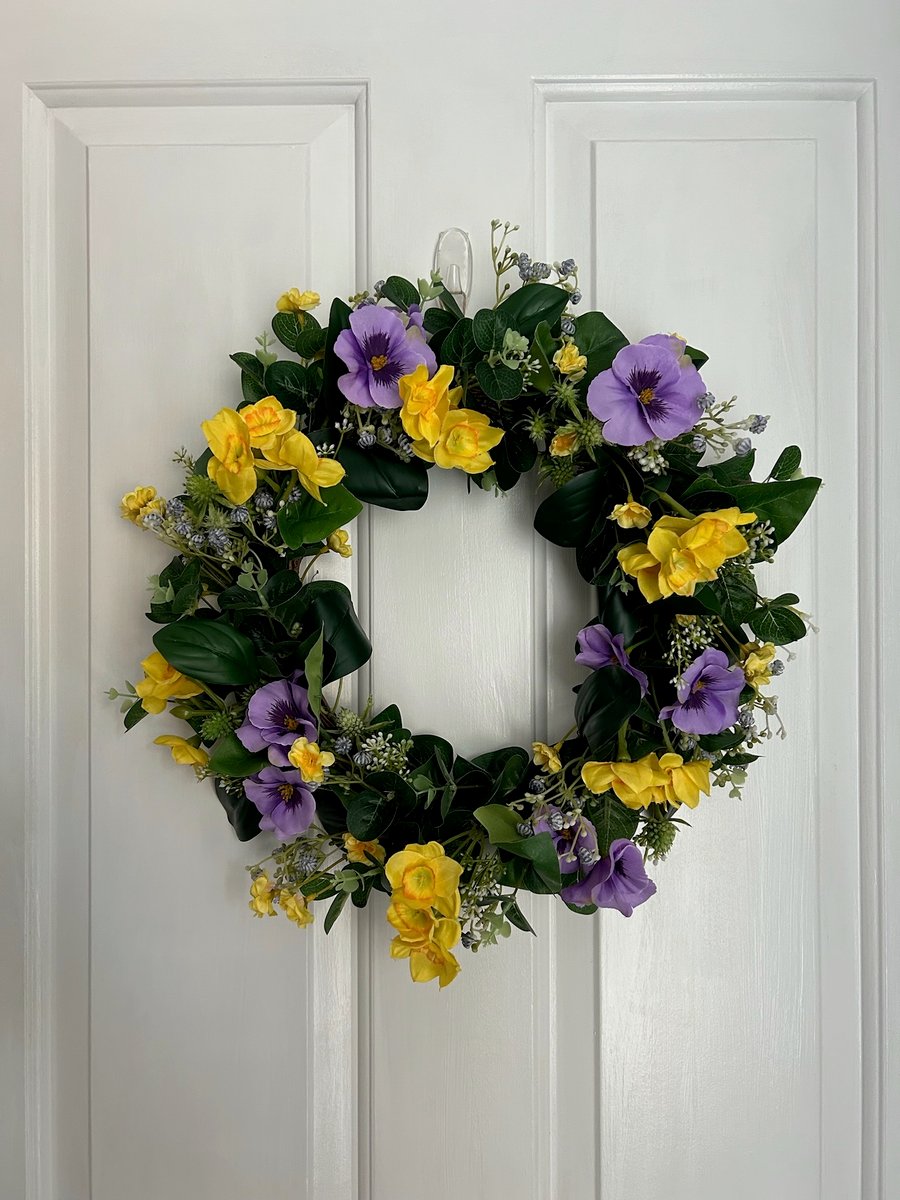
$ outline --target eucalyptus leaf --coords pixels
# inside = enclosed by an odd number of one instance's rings
[[[381,293],[389,302],[405,312],[411,305],[420,303],[420,293],[414,284],[402,277],[394,275],[388,277],[381,286]]]
[[[802,459],[802,454],[799,447],[792,445],[782,450],[770,474],[772,479],[780,481],[789,480],[799,470]]]
[[[478,361],[475,366],[475,374],[480,387],[489,398],[498,402],[513,399],[519,395],[522,390],[523,383],[521,373],[509,367],[502,363],[490,364],[486,361]]]
[[[757,609],[749,619],[749,625],[759,639],[779,645],[785,645],[803,638],[807,632],[806,624],[800,616],[789,608],[768,604]]]

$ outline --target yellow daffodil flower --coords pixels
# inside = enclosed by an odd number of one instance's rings
[[[122,499],[120,506],[120,513],[123,518],[139,526],[143,524],[144,517],[154,511],[162,515],[165,509],[165,501],[157,495],[156,489],[151,486],[141,486],[126,494]]]
[[[286,889],[281,889],[278,898],[278,902],[283,912],[289,919],[300,927],[309,926],[314,920],[314,916],[308,905],[307,898],[301,893],[293,893]]]
[[[700,793],[710,795],[710,765],[708,761],[699,760],[685,763],[682,757],[675,753],[667,753],[658,758],[658,768],[666,778],[663,787],[664,798],[671,804],[677,805],[683,803],[694,809],[700,801]]]
[[[140,663],[146,677],[136,685],[136,693],[142,702],[142,706],[148,713],[158,714],[165,710],[168,699],[185,699],[199,695],[203,690],[201,685],[183,675],[170,665],[159,652],[154,652]]]
[[[452,366],[441,365],[430,380],[427,366],[420,363],[413,372],[399,379],[398,385],[401,402],[401,421],[406,434],[415,442],[424,442],[429,448],[435,446],[440,437],[443,423],[449,411],[457,405],[462,395],[463,388],[451,388],[454,371]]]
[[[288,758],[292,765],[299,770],[304,781],[320,783],[324,781],[324,770],[334,764],[335,758],[331,752],[320,750],[318,744],[310,741],[304,736],[294,741],[288,753]]]
[[[348,860],[359,863],[369,863],[369,856],[383,863],[385,856],[385,850],[378,840],[367,841],[358,839],[346,831],[342,836]]]
[[[209,761],[209,754],[201,747],[195,746],[189,741],[177,735],[162,735],[154,739],[154,744],[170,747],[173,761],[180,765],[187,765],[195,767],[205,767]]]
[[[349,558],[352,554],[352,547],[350,543],[349,535],[345,529],[338,529],[328,536],[326,543],[328,549],[344,558]]]
[[[741,664],[747,681],[754,689],[758,693],[762,687],[768,685],[771,681],[771,666],[776,654],[776,649],[773,643],[769,642],[761,644],[753,642],[741,647],[742,655],[742,660]]]
[[[385,872],[394,894],[392,899],[404,901],[412,907],[423,909],[435,908],[446,917],[458,916],[460,901],[458,888],[462,868],[458,862],[446,856],[442,845],[434,840],[424,845],[411,843],[403,850],[392,855],[385,865]]]
[[[398,939],[409,944],[420,944],[431,939],[435,924],[435,917],[430,909],[414,907],[402,899],[394,898],[388,907],[386,915],[388,921],[397,932]]]
[[[408,958],[410,962],[410,972],[412,980],[417,983],[424,983],[438,977],[440,989],[446,986],[455,979],[461,967],[451,950],[460,939],[460,927],[458,921],[444,918],[435,922],[429,939],[419,942],[409,942],[398,936],[393,939],[391,945],[391,957],[396,958]]]
[[[724,560],[744,554],[749,546],[736,526],[753,522],[757,516],[753,513],[743,513],[737,507],[700,514],[694,518],[664,517],[657,521],[646,543],[635,543],[620,550],[617,557],[623,572],[636,578],[641,592],[649,603],[673,594],[692,596],[697,583],[714,580]]]
[[[663,798],[660,790],[665,786],[666,778],[660,770],[657,758],[654,753],[634,762],[586,762],[582,768],[581,777],[586,787],[593,793],[600,794],[612,789],[619,800],[629,808],[640,809]]]
[[[257,482],[249,429],[241,414],[231,408],[223,408],[211,419],[203,422],[201,427],[213,454],[207,465],[207,473],[223,494],[235,505],[243,504],[255,493]]]
[[[490,420],[485,414],[467,409],[451,409],[444,418],[439,438],[432,448],[423,439],[414,443],[413,450],[421,458],[433,462],[442,469],[458,468],[469,474],[479,474],[493,466],[494,462],[489,453],[503,438],[505,432],[490,425]]]
[[[580,351],[577,345],[573,342],[567,342],[553,355],[553,363],[561,374],[572,376],[583,374],[587,365],[587,358]]]
[[[274,904],[273,893],[270,881],[264,873],[255,877],[251,884],[249,906],[256,917],[277,916]]]
[[[542,742],[536,741],[532,743],[533,759],[534,764],[539,766],[547,773],[556,773],[560,771],[562,766],[558,751],[561,745],[551,746]]]
[[[629,495],[626,502],[615,506],[607,519],[614,520],[622,528],[629,529],[633,528],[644,529],[652,519],[652,514],[649,508],[637,502]]]
[[[549,453],[554,457],[563,457],[570,456],[578,446],[578,433],[570,432],[568,433],[557,433],[550,442],[549,449]]]
[[[342,480],[346,471],[335,459],[318,456],[315,447],[308,437],[300,431],[295,430],[273,440],[273,445],[261,447],[265,462],[261,465],[278,470],[295,470],[304,489],[321,503],[321,488],[334,486]]]
[[[247,427],[252,447],[261,448],[274,445],[277,438],[288,433],[296,427],[297,414],[293,410],[287,409],[273,396],[267,396],[254,403],[241,408],[240,415]]]
[[[279,297],[276,303],[277,310],[281,312],[291,312],[302,313],[317,307],[321,301],[320,295],[314,291],[300,291],[296,288],[291,288]]]

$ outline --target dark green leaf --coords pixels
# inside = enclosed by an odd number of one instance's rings
[[[772,524],[777,542],[783,543],[796,528],[812,504],[821,485],[821,479],[811,477],[801,479],[768,483],[733,485],[727,490],[744,512],[755,512],[759,521],[767,520]]]
[[[586,378],[589,382],[603,371],[609,369],[617,353],[629,344],[628,339],[602,312],[587,312],[576,318],[575,343],[581,353],[587,357]]]
[[[413,510],[421,508],[427,499],[428,487],[427,471],[424,463],[416,458],[406,464],[385,449],[374,447],[366,450],[344,444],[337,457],[346,470],[343,486],[363,503],[395,510]]]
[[[131,729],[145,717],[149,714],[143,707],[142,701],[138,699],[129,707],[125,714],[123,722],[126,731]]]
[[[512,900],[504,905],[504,910],[505,914],[510,923],[521,931],[534,934],[535,932],[517,904],[516,900]]]
[[[736,455],[719,463],[711,465],[707,468],[710,475],[719,483],[726,487],[750,480],[755,462],[756,452],[752,449],[748,454],[740,456]]]
[[[475,809],[474,816],[487,832],[490,843],[520,858],[528,860],[535,869],[539,878],[548,890],[558,892],[562,884],[557,853],[551,835],[544,833],[524,837],[517,831],[520,819],[510,808],[497,804],[490,804]]]
[[[317,322],[312,323],[311,315],[307,313],[307,322],[298,335],[296,342],[296,352],[299,357],[308,360],[313,359],[323,351],[327,341],[327,331],[319,326]]]
[[[698,742],[701,748],[708,751],[729,749],[741,744],[746,740],[746,732],[741,729],[736,729],[717,734],[699,736]]]
[[[807,628],[802,618],[788,608],[766,605],[759,608],[749,619],[749,624],[754,633],[763,641],[773,642],[777,645],[784,645],[803,638],[807,632]]]
[[[780,454],[771,472],[771,478],[778,481],[790,480],[800,467],[802,459],[802,454],[800,448],[792,445],[785,448]]]
[[[508,328],[512,329],[526,337],[531,338],[540,322],[545,321],[552,328],[560,318],[569,301],[569,293],[563,289],[544,283],[534,283],[522,287],[507,297],[499,306],[497,310],[506,321]]]
[[[548,497],[538,507],[533,524],[539,534],[554,544],[565,547],[574,547],[584,543],[589,535],[608,495],[608,484],[604,470],[598,468],[582,473]]]
[[[273,363],[265,370],[265,387],[286,406],[294,406],[309,399],[314,392],[308,367],[289,360],[280,360]]]
[[[551,363],[555,350],[555,343],[549,325],[545,322],[540,322],[536,328],[534,338],[530,350],[530,357],[538,361],[540,365],[536,374],[532,374],[529,379],[529,385],[543,394],[549,393],[555,379]]]
[[[498,310],[482,309],[474,314],[472,331],[476,346],[486,354],[502,349],[505,334],[508,328],[506,320]]]
[[[263,384],[265,368],[258,358],[253,354],[245,352],[238,352],[230,355],[231,360],[235,362],[241,369],[242,373],[248,374],[260,384]]]
[[[736,567],[721,573],[715,582],[704,585],[697,591],[697,597],[706,608],[722,617],[728,626],[738,626],[744,624],[753,612],[758,600],[757,587],[752,571],[745,567]]]
[[[703,351],[690,346],[685,346],[685,354],[690,358],[694,366],[699,369],[708,361],[708,356]]]
[[[301,330],[301,325],[296,312],[277,312],[272,319],[272,329],[277,339],[290,351],[296,352],[297,339]]]
[[[387,278],[384,282],[381,289],[382,294],[389,302],[405,312],[411,305],[420,303],[420,296],[417,288],[409,281],[402,277],[394,275]]]
[[[490,399],[497,401],[501,401],[513,399],[520,394],[522,387],[522,378],[521,373],[501,363],[492,365],[485,361],[478,361],[475,366],[475,374],[481,388]]]
[[[236,735],[232,733],[218,740],[209,752],[209,767],[215,774],[235,778],[245,778],[257,773],[267,765],[267,759],[264,753],[252,753],[245,748]]]
[[[341,484],[321,490],[322,503],[306,493],[299,501],[287,504],[279,510],[277,518],[279,531],[286,544],[294,550],[304,544],[323,541],[333,532],[353,519],[362,511],[363,504]]]
[[[462,311],[457,301],[451,292],[445,286],[439,297],[439,303],[458,320],[462,319],[463,315]]]
[[[425,310],[423,317],[424,328],[430,334],[447,333],[457,323],[457,317],[444,309],[437,307],[431,307]]]
[[[341,913],[351,894],[351,893],[341,891],[335,895],[329,907],[323,922],[323,927],[325,934],[329,933]]]
[[[639,823],[638,812],[627,808],[613,795],[608,792],[590,805],[591,818],[596,829],[598,841],[598,851],[602,857],[607,855],[612,842],[621,838],[632,839]]]
[[[490,778],[492,785],[490,796],[491,802],[500,801],[508,793],[516,789],[528,768],[531,756],[528,751],[520,747],[509,747],[480,755],[472,759],[472,764],[484,771]]]
[[[449,331],[442,345],[442,362],[458,367],[468,365],[480,358],[480,352],[474,338],[473,325],[471,318],[463,318]]]
[[[214,788],[216,795],[223,807],[239,841],[243,842],[251,840],[259,833],[260,813],[241,788],[232,789],[233,785],[226,786],[221,780],[214,780]]]
[[[302,621],[304,629],[312,632],[319,626],[323,629],[326,652],[323,682],[327,683],[352,673],[371,658],[371,644],[357,617],[350,593],[344,585],[335,581],[319,580],[305,585],[300,594],[290,605],[292,614]]]
[[[320,631],[319,635],[311,649],[306,656],[304,664],[304,674],[308,691],[308,698],[309,706],[318,721],[320,717],[322,694],[324,663],[324,631]]]
[[[285,604],[296,596],[300,592],[302,585],[296,571],[283,570],[277,572],[269,578],[263,589],[266,601],[270,607],[275,608]]]
[[[223,620],[205,620],[198,617],[186,617],[159,630],[153,637],[153,643],[169,664],[190,678],[217,685],[239,686],[258,680],[259,672],[253,643]]]
[[[624,722],[635,713],[641,702],[640,686],[632,676],[618,666],[610,666],[593,671],[578,690],[575,706],[575,720],[592,753],[597,753],[610,742]]]
[[[345,363],[334,354],[334,344],[339,334],[345,329],[349,329],[350,307],[338,298],[334,298],[330,310],[325,345],[324,364],[324,387],[326,395],[336,395],[343,400],[337,388],[337,379],[346,372],[347,368]]]

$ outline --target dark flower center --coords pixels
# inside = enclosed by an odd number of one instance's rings
[[[300,722],[297,717],[296,717],[291,714],[286,713],[283,718],[283,724],[284,728],[290,731],[296,731],[299,727]]]
[[[370,362],[372,369],[377,372],[383,369],[387,365],[388,357],[383,354],[372,356]]]

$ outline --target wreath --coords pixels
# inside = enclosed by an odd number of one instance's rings
[[[468,317],[436,272],[415,284],[395,274],[330,309],[326,325],[317,321],[318,294],[290,289],[253,352],[234,353],[243,399],[201,423],[208,447],[196,458],[183,449],[174,457],[185,473],[181,494],[165,500],[150,486],[126,494],[121,514],[175,552],[151,585],[148,618],[158,626],[141,682],[108,693],[122,704],[126,729],[163,712],[189,728],[154,738],[213,788],[239,840],[271,832],[264,859],[250,867],[250,907],[256,916],[283,914],[302,927],[324,901],[326,933],[347,903],[365,906],[373,891],[388,893],[392,957],[408,959],[413,980],[449,984],[457,973],[456,943],[475,951],[518,929],[533,932],[518,900],[522,892],[556,895],[577,914],[613,907],[626,916],[656,892],[645,866],[667,856],[689,810],[716,785],[737,797],[763,740],[784,733],[770,685],[784,668],[778,651],[803,637],[810,623],[793,593],[764,598],[755,579],[808,511],[821,481],[801,475],[799,448],[784,448],[763,480],[754,483],[755,452],[748,435],[764,432],[767,416],[734,419],[734,399],[716,400],[700,377],[707,356],[676,334],[656,334],[634,344],[601,312],[575,313],[581,298],[575,262],[542,263],[511,247],[517,226],[492,221],[495,304]],[[410,732],[395,705],[343,706],[340,682],[367,661],[373,651],[345,585],[315,576],[322,556],[352,554],[346,526],[368,505],[410,511],[426,503],[430,470],[455,470],[478,488],[506,494],[536,467],[537,484],[551,489],[536,509],[535,530],[554,544],[574,550],[579,573],[597,593],[597,618],[575,634],[575,659],[588,673],[575,692],[573,728],[561,738],[465,758],[438,734]]]

